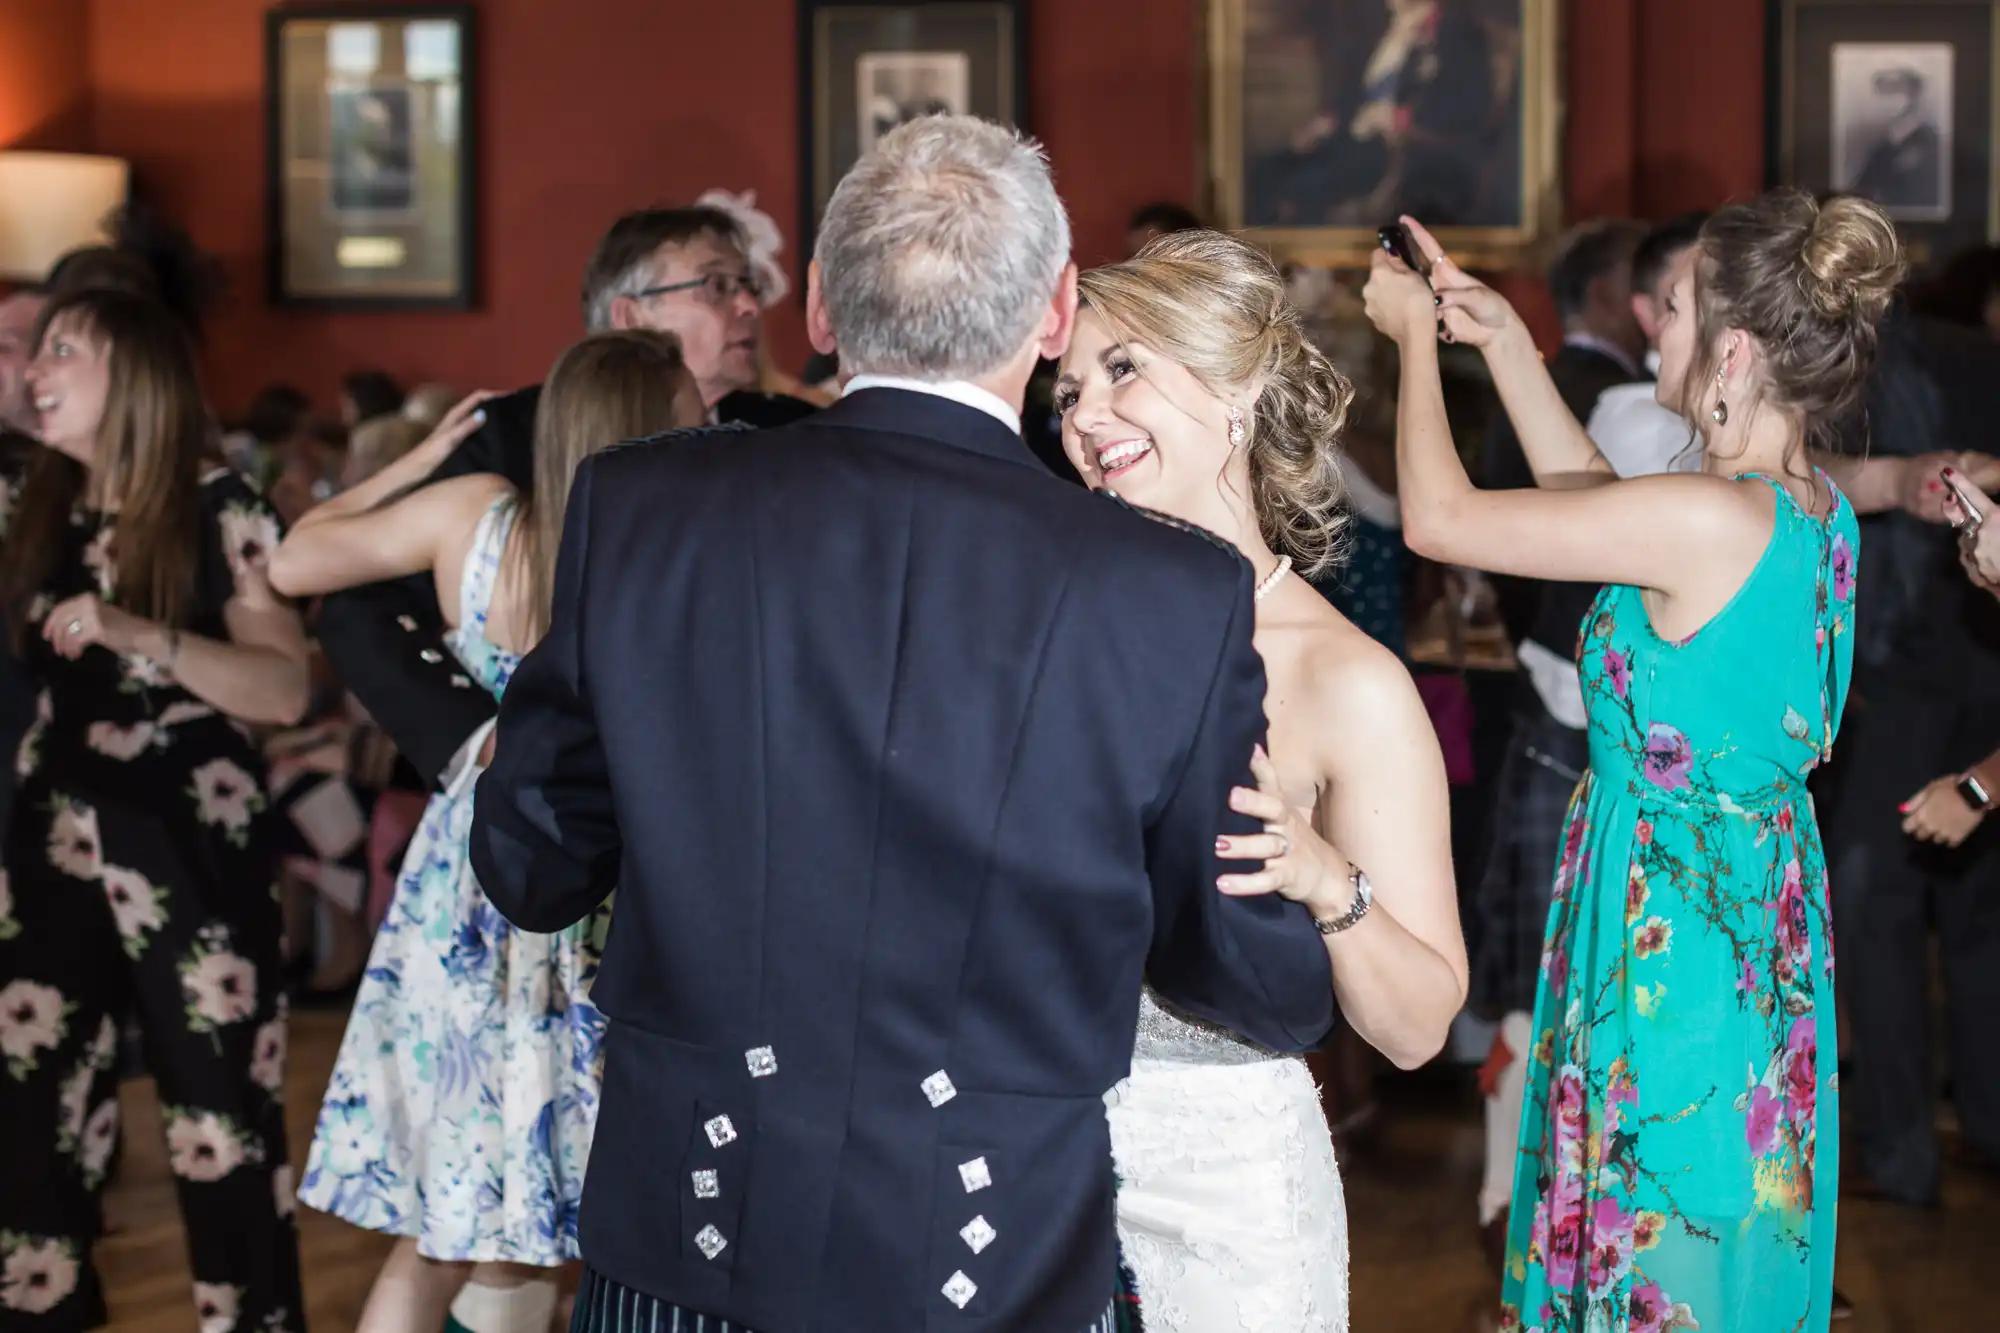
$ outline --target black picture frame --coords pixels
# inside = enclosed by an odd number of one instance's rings
[[[1878,200],[1895,219],[1915,270],[1934,270],[1961,250],[2000,242],[2000,175],[1989,150],[2000,137],[2000,0],[1767,0],[1766,176],[1768,185],[1794,185],[1819,193],[1851,190]]]
[[[269,300],[278,307],[348,311],[467,310],[477,303],[477,28],[472,4],[286,4],[266,14],[266,277]]]
[[[930,100],[1026,130],[1030,129],[1027,0],[905,0],[901,3],[853,3],[848,0],[798,0],[798,24],[801,275],[811,258],[819,220],[832,189],[864,150],[860,82],[874,78],[901,106],[903,116]],[[886,121],[876,116],[873,126],[886,129]],[[797,287],[803,300],[803,276]]]

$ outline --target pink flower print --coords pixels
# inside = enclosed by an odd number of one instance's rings
[[[148,722],[141,722],[128,727],[99,722],[89,726],[85,741],[91,750],[120,761],[130,761],[145,751],[152,742],[156,733],[155,724]]]
[[[198,808],[198,817],[202,822],[236,831],[247,829],[252,813],[262,805],[255,781],[240,767],[227,759],[218,758],[194,770],[192,792]]]
[[[118,1140],[120,1105],[114,1097],[101,1103],[92,1112],[83,1129],[80,1153],[81,1164],[86,1182],[93,1185],[101,1181],[108,1166],[111,1153]]]
[[[1752,1089],[1746,1124],[1746,1140],[1753,1155],[1760,1157],[1768,1155],[1774,1149],[1781,1102],[1763,1083],[1757,1083]]]
[[[82,557],[83,563],[95,578],[98,591],[103,596],[108,597],[116,590],[117,576],[111,552],[115,528],[106,525],[85,547]]]
[[[1600,1198],[1593,1209],[1588,1272],[1588,1293],[1591,1300],[1599,1300],[1622,1280],[1631,1268],[1633,1244],[1633,1221],[1614,1198]]]
[[[69,1297],[77,1286],[78,1266],[70,1245],[62,1240],[38,1238],[7,1233],[0,1241],[5,1246],[4,1258],[0,1260],[0,1307],[32,1315],[46,1313]]]
[[[48,848],[50,862],[56,869],[75,878],[95,880],[101,871],[101,843],[95,811],[88,806],[58,798],[57,808],[50,828]]]
[[[1671,948],[1672,924],[1661,917],[1656,915],[1649,918],[1637,928],[1634,937],[1634,951],[1637,958],[1644,960],[1666,952]]]
[[[1635,862],[1630,867],[1625,907],[1627,925],[1634,924],[1639,920],[1650,898],[1650,889],[1643,866]]]
[[[1800,863],[1795,858],[1785,865],[1778,905],[1778,937],[1785,954],[1795,967],[1802,967],[1810,961],[1810,934],[1806,900]]]
[[[247,569],[262,569],[279,543],[280,535],[277,521],[267,510],[232,503],[218,516],[224,552],[233,575],[240,579]]]
[[[251,1080],[268,1092],[276,1094],[282,1087],[287,1040],[286,1027],[283,1018],[275,1018],[260,1027],[256,1035],[250,1072]]]
[[[1788,1034],[1784,1084],[1784,1101],[1788,1118],[1794,1126],[1803,1132],[1811,1130],[1816,1108],[1816,1021],[1810,1014],[1794,1019]]]
[[[1663,791],[1677,791],[1688,787],[1688,775],[1693,765],[1693,755],[1690,743],[1682,732],[1668,724],[1655,722],[1650,725],[1644,749],[1644,766],[1647,779]]]
[[[1833,540],[1830,555],[1834,597],[1843,603],[1851,598],[1854,588],[1855,567],[1852,549],[1844,535],[1836,535]]]
[[[1651,822],[1641,818],[1635,824],[1635,839],[1640,846],[1650,846],[1653,840],[1655,830]]]
[[[229,1333],[237,1326],[242,1289],[230,1285],[195,1282],[194,1287],[195,1302],[200,1322],[200,1333]]]
[[[145,937],[161,928],[164,922],[159,895],[154,885],[139,871],[106,864],[100,876],[119,933],[125,942],[127,954],[136,958],[142,950]]]
[[[0,989],[0,1054],[7,1058],[10,1073],[18,1080],[36,1068],[39,1051],[54,1049],[67,1033],[67,1014],[71,1008],[57,989],[18,977]]]
[[[1565,950],[1557,948],[1544,953],[1542,969],[1548,981],[1551,995],[1558,1000],[1564,995],[1569,972],[1569,959]]]
[[[1544,1265],[1551,1287],[1557,1291],[1567,1291],[1573,1288],[1585,1243],[1585,1227],[1581,1212],[1556,1221],[1551,1225],[1542,1248]]]
[[[170,1166],[174,1174],[183,1179],[203,1183],[221,1180],[244,1163],[247,1155],[243,1144],[226,1119],[213,1112],[189,1112],[175,1108],[165,1108]]]
[[[202,954],[182,967],[182,986],[192,1013],[211,1025],[219,1026],[241,1021],[255,1012],[257,990],[255,972],[248,960],[224,950]]]
[[[1629,1333],[1664,1333],[1671,1308],[1666,1295],[1656,1283],[1645,1281],[1633,1284],[1629,1305]]]
[[[1604,655],[1605,670],[1610,680],[1615,696],[1621,700],[1627,699],[1630,680],[1630,662],[1628,657],[1617,650],[1607,648]]]
[[[1790,834],[1795,828],[1795,819],[1791,805],[1787,804],[1779,809],[1776,819],[1778,830],[1784,834]]]
[[[1753,962],[1746,960],[1743,965],[1742,972],[1736,984],[1736,989],[1739,994],[1746,996],[1754,994],[1759,986],[1759,977],[1755,966]]]
[[[1608,1073],[1604,1132],[1608,1135],[1616,1133],[1629,1110],[1636,1109],[1638,1102],[1636,1083],[1630,1072],[1629,1064],[1623,1056],[1614,1061]]]

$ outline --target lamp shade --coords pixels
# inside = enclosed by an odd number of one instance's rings
[[[0,279],[40,281],[60,256],[78,247],[105,241],[105,219],[126,201],[130,166],[122,159],[78,154],[8,151],[0,153]]]

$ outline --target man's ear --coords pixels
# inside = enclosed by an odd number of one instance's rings
[[[1077,289],[1078,270],[1073,262],[1065,266],[1045,317],[1039,347],[1040,355],[1046,360],[1058,360],[1065,354],[1074,332],[1079,301]]]
[[[837,343],[824,300],[820,263],[815,258],[809,265],[807,278],[806,319],[809,341],[816,351],[823,355],[836,355]]]

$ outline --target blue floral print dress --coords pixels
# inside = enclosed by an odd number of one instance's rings
[[[441,1260],[514,1262],[551,1268],[576,1255],[576,1216],[599,1099],[603,1016],[587,1001],[608,924],[608,906],[567,931],[548,936],[517,931],[486,901],[468,862],[474,781],[433,796],[404,862],[387,917],[376,939],[320,1114],[300,1193],[303,1203],[365,1228],[418,1238],[421,1253]],[[500,696],[519,659],[485,638],[486,616],[517,507],[511,496],[497,503],[481,522],[462,578],[460,626],[445,638],[472,684]]]
[[[1853,512],[1836,491],[1828,518],[1809,515],[1783,487],[1773,483],[1777,521],[1767,549],[1741,590],[1705,628],[1679,643],[1657,637],[1637,587],[1606,587],[1584,624],[1580,658],[1592,762],[1571,807],[1544,952],[1509,1234],[1502,1328],[1550,1333],[1788,1333],[1828,1326],[1837,1197],[1836,1061],[1819,1050],[1834,1032],[1833,952],[1824,853],[1805,779],[1829,754],[1849,681],[1858,530]]]

